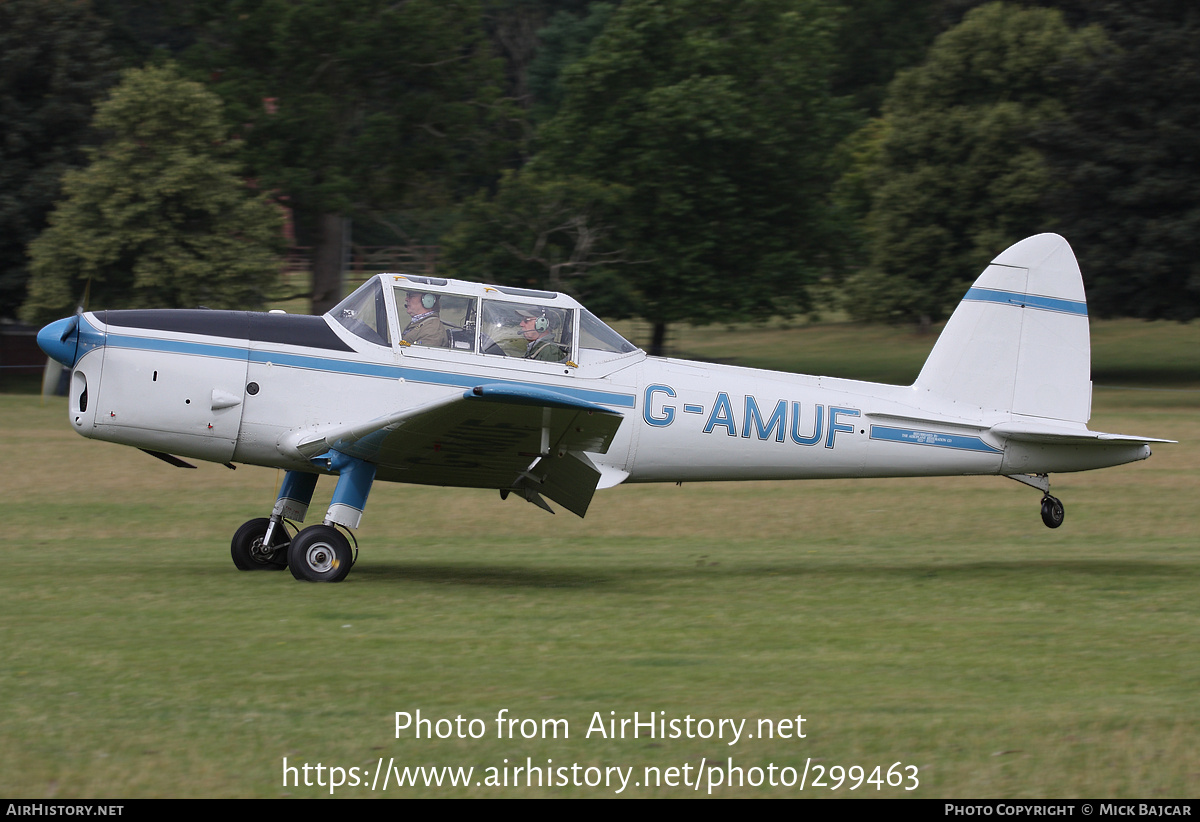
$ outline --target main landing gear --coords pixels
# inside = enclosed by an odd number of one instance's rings
[[[1024,474],[1006,475],[1012,479],[1035,488],[1043,492],[1041,503],[1041,517],[1044,524],[1048,527],[1054,529],[1062,525],[1065,517],[1064,507],[1061,501],[1049,493],[1050,487],[1049,479],[1047,474],[1028,475]]]
[[[333,450],[314,461],[321,467],[338,473],[338,480],[331,503],[323,523],[310,526],[291,536],[286,528],[290,521],[303,522],[318,479],[318,474],[293,471],[287,471],[270,518],[253,519],[242,525],[234,535],[231,545],[231,557],[239,570],[281,570],[286,567],[296,579],[314,582],[339,582],[345,578],[354,564],[357,552],[343,532],[358,526],[375,474],[375,465]]]

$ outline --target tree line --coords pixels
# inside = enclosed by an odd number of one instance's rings
[[[1199,271],[1200,11],[1166,0],[977,3],[964,0],[456,0],[213,0],[144,5],[127,0],[2,0],[0,24],[0,314],[38,322],[71,312],[87,290],[91,307],[163,306],[258,307],[272,295],[282,243],[280,203],[290,208],[302,244],[313,247],[313,310],[338,302],[345,227],[381,243],[437,243],[443,247],[442,273],[469,279],[568,291],[605,316],[643,318],[654,328],[651,350],[662,350],[670,323],[734,322],[812,311],[816,292],[837,294],[854,318],[930,324],[944,317],[991,256],[1027,234],[1056,230],[1072,242],[1083,268],[1093,314],[1191,320],[1200,305]]]

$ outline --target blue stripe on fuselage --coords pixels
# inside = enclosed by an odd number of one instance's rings
[[[107,334],[107,345],[113,347],[195,355],[226,359],[247,360],[248,349],[242,347],[185,341],[140,337],[111,333]]]
[[[275,351],[253,350],[241,347],[189,341],[141,337],[109,333],[106,344],[116,347],[169,352],[287,366],[311,370],[409,381],[466,388],[471,388],[482,383],[517,386],[530,385],[545,388],[544,384],[525,381],[495,379],[472,375],[357,361],[344,360]],[[629,408],[635,407],[635,399],[633,395],[553,385],[552,390],[592,403]]]

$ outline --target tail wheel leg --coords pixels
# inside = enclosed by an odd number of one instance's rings
[[[1063,523],[1065,515],[1063,504],[1060,500],[1050,494],[1050,483],[1048,474],[1013,474],[1005,476],[1009,478],[1042,491],[1043,495],[1041,503],[1041,516],[1045,525],[1052,529],[1058,528]]]

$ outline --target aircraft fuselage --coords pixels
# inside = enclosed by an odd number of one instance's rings
[[[653,482],[1036,473],[1086,470],[1146,458],[1150,447],[1140,444],[1100,451],[1086,446],[1007,442],[989,428],[1008,417],[980,409],[938,409],[941,425],[919,424],[931,415],[914,388],[635,355],[585,369],[428,350],[375,351],[317,317],[205,311],[139,311],[89,313],[82,318],[81,356],[72,379],[70,421],[83,436],[204,460],[314,471],[307,460],[282,446],[290,432],[349,424],[391,410],[422,405],[484,383],[540,386],[613,409],[626,418],[607,453],[592,460],[626,482]],[[380,470],[379,479],[439,484],[438,480],[402,470]],[[220,327],[223,335],[204,333],[205,326]]]

